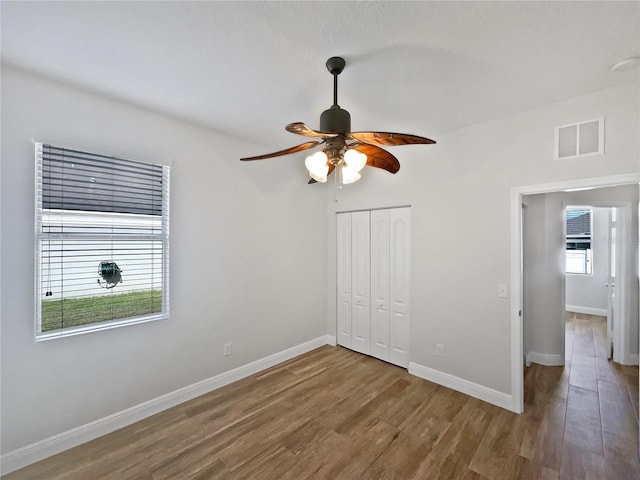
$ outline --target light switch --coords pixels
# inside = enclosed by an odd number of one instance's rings
[[[508,298],[508,288],[506,284],[498,284],[498,297],[503,298]]]

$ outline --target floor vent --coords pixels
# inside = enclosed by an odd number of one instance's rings
[[[581,157],[591,155],[604,153],[604,117],[598,119],[567,125],[556,127],[555,132],[555,160],[561,160]]]

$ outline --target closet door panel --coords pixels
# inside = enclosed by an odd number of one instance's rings
[[[410,301],[409,297],[410,293],[410,230],[411,225],[409,208],[390,209],[389,215],[390,233],[390,352],[389,362],[408,368],[409,358],[409,336],[410,314],[409,309]]]
[[[390,251],[389,240],[389,210],[373,210],[371,214],[371,314],[371,355],[382,360],[389,361],[389,278],[389,255]]]
[[[351,214],[352,224],[351,228],[352,242],[351,268],[352,310],[352,325],[351,348],[356,351],[366,354],[370,353],[370,255],[370,212],[354,212]]]
[[[337,343],[347,348],[351,348],[351,304],[352,300],[351,285],[351,254],[352,250],[351,231],[351,213],[337,214],[337,297],[338,301],[337,314]]]

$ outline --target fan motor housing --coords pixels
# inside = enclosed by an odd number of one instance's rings
[[[327,132],[340,133],[346,135],[351,131],[351,118],[349,112],[341,108],[337,105],[334,105],[323,112],[320,118],[320,131]]]

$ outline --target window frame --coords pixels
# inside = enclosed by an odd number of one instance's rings
[[[102,234],[81,237],[82,233],[55,233],[43,231],[43,219],[47,214],[43,208],[43,147],[52,145],[44,142],[34,142],[35,150],[35,207],[34,230],[34,292],[35,296],[34,309],[34,340],[37,342],[73,336],[131,325],[141,324],[169,318],[170,306],[169,298],[170,286],[170,234],[170,166],[157,163],[125,159],[113,156],[106,157],[114,160],[155,165],[162,168],[162,215],[160,216],[161,232],[144,234],[117,234],[121,240],[145,240],[162,242],[162,265],[163,273],[161,277],[162,293],[162,305],[160,311],[141,315],[97,322],[51,330],[42,331],[42,307],[43,281],[42,277],[43,247],[44,241],[73,239],[88,241],[106,239],[108,235],[113,238],[113,234]],[[113,218],[121,218],[133,214],[103,212],[96,210],[57,210],[52,211],[71,216],[85,216],[98,215],[106,217],[113,214]],[[53,147],[68,150],[74,150],[88,155],[103,156],[99,154],[69,147]]]
[[[564,229],[565,234],[564,237],[564,273],[567,275],[574,275],[593,276],[594,262],[593,239],[593,233],[594,211],[592,207],[584,206],[569,206],[565,208],[564,219],[565,224]],[[588,237],[589,243],[589,249],[582,249],[586,252],[589,252],[589,258],[585,263],[589,264],[589,271],[579,272],[571,272],[567,271],[567,246],[570,236],[567,230],[567,213],[571,211],[588,211],[590,224]],[[570,237],[575,238],[576,234]]]

